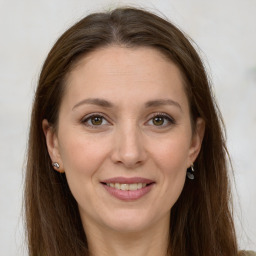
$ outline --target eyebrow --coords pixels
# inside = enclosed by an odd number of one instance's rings
[[[73,110],[78,107],[84,104],[88,104],[102,106],[100,107],[112,108],[114,105],[108,101],[103,99],[95,98],[87,98],[89,99],[85,99],[79,102],[75,105],[74,106],[72,109]]]
[[[156,100],[149,101],[144,105],[147,107],[155,107],[167,105],[172,105],[177,107],[182,111],[181,105],[177,102],[173,100],[169,99],[160,99]]]
[[[87,98],[77,103],[72,109],[73,110],[78,107],[84,104],[96,105],[99,106],[107,108],[113,108],[114,106],[114,104],[104,99],[96,98]],[[166,105],[170,105],[178,107],[182,112],[182,109],[179,103],[173,100],[169,99],[158,99],[156,100],[152,100],[145,103],[145,106],[146,108],[163,106]]]

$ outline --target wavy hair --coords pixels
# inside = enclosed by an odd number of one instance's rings
[[[94,13],[84,18],[66,31],[57,41],[49,53],[43,65],[35,95],[32,112],[28,146],[24,197],[25,205],[26,234],[30,256],[84,256],[89,255],[86,236],[82,226],[77,204],[69,189],[65,175],[55,172],[51,165],[42,128],[42,120],[46,119],[55,127],[57,126],[59,109],[65,88],[65,82],[68,75],[78,60],[85,55],[101,47],[106,47],[110,45],[119,45],[132,48],[139,47],[152,47],[160,51],[179,67],[185,81],[184,86],[189,101],[192,127],[198,117],[204,118],[205,124],[205,133],[200,153],[195,163],[196,177],[194,181],[186,180],[183,191],[171,211],[171,217],[168,253],[173,256],[234,256],[238,255],[236,238],[233,221],[227,163],[228,156],[223,129],[223,123],[212,93],[209,81],[203,63],[188,37],[169,21],[145,10],[127,7],[101,13]]]

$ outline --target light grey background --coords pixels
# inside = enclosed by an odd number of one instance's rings
[[[239,244],[241,248],[256,250],[256,151],[256,21],[256,0],[250,0],[150,0],[138,1],[82,0],[39,0],[35,1],[3,0],[0,3],[0,139],[0,255],[7,256],[27,255],[25,250],[21,210],[23,187],[23,166],[32,98],[43,61],[54,42],[70,25],[90,12],[112,8],[124,4],[131,4],[144,7],[150,10],[157,10],[169,18],[193,38],[200,48],[203,57],[212,77],[215,93],[225,120],[227,131],[228,145],[233,162],[236,182],[235,197],[235,215]]]

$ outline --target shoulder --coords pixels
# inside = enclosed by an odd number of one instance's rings
[[[256,252],[250,251],[240,251],[239,254],[239,256],[256,256]]]

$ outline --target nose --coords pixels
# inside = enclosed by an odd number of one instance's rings
[[[114,138],[113,149],[111,157],[113,162],[117,164],[121,164],[125,167],[129,169],[135,168],[141,165],[145,162],[147,156],[145,148],[145,145],[143,141],[143,137],[139,128],[134,125],[130,125],[123,128],[119,128],[115,133]]]

